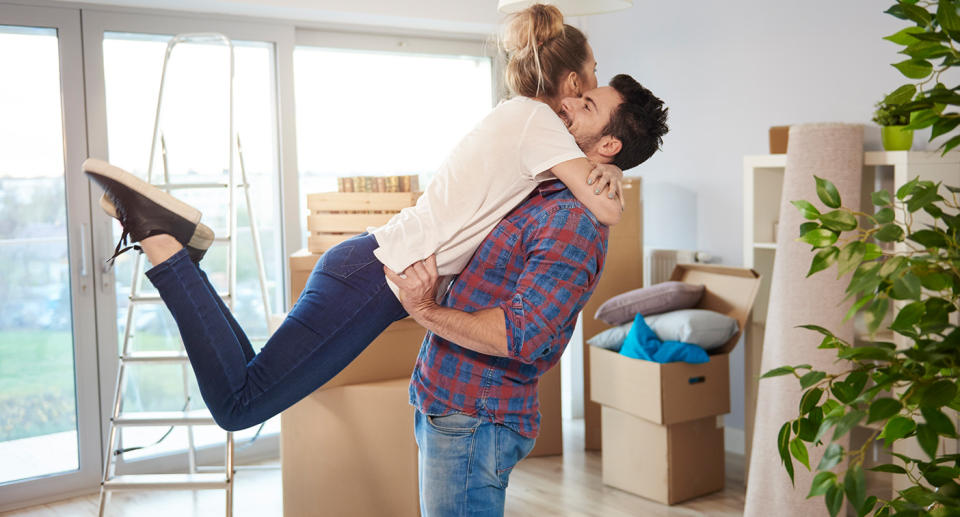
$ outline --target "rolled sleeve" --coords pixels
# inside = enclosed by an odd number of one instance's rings
[[[528,249],[524,269],[517,283],[515,294],[499,306],[504,311],[509,354],[513,358],[528,365],[552,353],[554,348],[567,344],[562,335],[570,333],[571,325],[584,304],[598,274],[605,248],[596,222],[580,210],[557,210],[543,214],[548,220],[541,225],[532,247]]]

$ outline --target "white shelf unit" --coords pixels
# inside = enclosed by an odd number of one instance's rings
[[[743,160],[743,206],[744,210],[743,231],[743,265],[758,271],[763,276],[753,311],[752,319],[745,333],[746,377],[746,452],[748,466],[751,448],[758,390],[764,331],[770,294],[770,286],[776,249],[774,223],[778,221],[787,155],[746,155]],[[954,186],[960,186],[960,151],[951,152],[944,156],[935,151],[864,152],[863,178],[860,205],[865,213],[874,212],[870,194],[882,188],[894,194],[899,187],[915,177]],[[900,441],[894,449],[918,457],[925,457],[914,441],[908,442]],[[902,347],[906,344],[888,330],[881,330],[873,339],[897,342]],[[941,449],[954,454],[958,449],[958,442],[941,440]],[[873,482],[884,483],[884,479],[879,476]],[[839,281],[848,282],[848,276]],[[896,249],[906,249],[903,244]],[[849,200],[845,200],[845,205],[849,206]]]

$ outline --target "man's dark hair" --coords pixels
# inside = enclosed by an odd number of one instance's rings
[[[668,132],[667,121],[667,110],[660,99],[630,76],[625,74],[618,74],[609,83],[621,96],[623,101],[612,115],[602,134],[613,136],[621,141],[622,149],[614,158],[612,163],[622,170],[630,169],[644,162],[658,150],[662,144],[662,136]]]

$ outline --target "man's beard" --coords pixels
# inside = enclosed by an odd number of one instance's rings
[[[575,141],[579,148],[585,153],[590,151],[598,143],[602,136],[598,134],[593,134],[589,135],[583,136],[574,135]]]

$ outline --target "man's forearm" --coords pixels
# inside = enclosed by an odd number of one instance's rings
[[[471,313],[435,305],[413,316],[420,324],[439,336],[460,346],[486,355],[508,357],[505,316],[501,308],[490,308]]]

